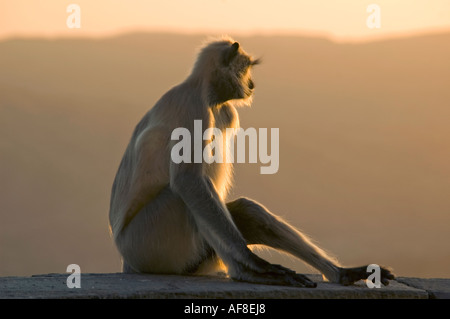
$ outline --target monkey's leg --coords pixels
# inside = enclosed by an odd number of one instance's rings
[[[354,268],[343,268],[322,250],[311,242],[307,237],[284,221],[274,215],[262,205],[252,200],[245,198],[240,198],[232,202],[227,203],[227,207],[236,225],[246,240],[248,244],[263,244],[289,253],[303,260],[321,272],[330,281],[348,285],[361,279],[365,279],[371,274],[366,272],[367,266]],[[394,279],[394,275],[387,269],[381,268],[381,282],[387,286],[389,279]]]
[[[293,271],[281,266],[271,264],[259,257],[248,249],[246,240],[235,225],[225,205],[220,199],[218,195],[215,191],[214,186],[208,178],[202,178],[192,174],[179,174],[172,184],[175,191],[182,199],[188,208],[191,216],[195,223],[199,233],[224,262],[228,269],[229,276],[235,280],[265,284],[298,286],[301,287],[315,287],[315,283],[311,281],[305,276],[297,274]]]
[[[145,205],[133,218],[116,238],[116,243],[123,259],[123,272],[128,273],[159,273],[182,274],[189,273],[192,268],[203,260],[207,251],[203,240],[199,235],[188,212],[186,207],[179,197],[172,193],[169,187],[166,187],[150,202]]]

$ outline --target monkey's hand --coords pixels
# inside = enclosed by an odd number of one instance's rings
[[[361,266],[363,267],[347,268],[340,268],[340,272],[339,283],[343,285],[350,285],[359,280],[364,280],[368,278],[371,274],[371,272],[368,272],[367,269],[368,266]],[[380,281],[383,285],[387,286],[389,284],[389,280],[395,280],[395,275],[388,269],[380,266]]]
[[[280,265],[272,264],[259,257],[251,252],[252,266],[238,262],[234,262],[234,266],[229,268],[229,272],[230,276],[233,280],[254,283],[260,284],[275,285],[290,286],[310,288],[314,288],[318,285],[307,277],[307,276],[297,273]]]

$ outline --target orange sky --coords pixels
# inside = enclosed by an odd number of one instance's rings
[[[326,0],[307,1],[303,0],[175,0],[156,1],[148,0],[42,0],[38,1],[28,0],[0,0],[0,39],[15,36],[76,36],[109,35],[119,32],[139,30],[165,30],[191,32],[207,30],[208,33],[252,33],[297,32],[305,34],[318,34],[345,40],[352,39],[368,39],[406,33],[411,34],[450,29],[450,0],[444,0]],[[73,2],[81,7],[81,29],[69,29],[66,24],[66,20],[69,15],[66,11],[67,6]],[[377,3],[381,9],[381,29],[369,29],[366,25],[366,19],[370,14],[365,11],[370,3]]]

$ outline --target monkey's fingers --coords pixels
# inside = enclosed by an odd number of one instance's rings
[[[255,283],[270,285],[288,286],[292,287],[307,288],[312,288],[316,287],[316,284],[307,278],[302,275],[297,274],[293,275],[286,274],[284,275],[269,273],[261,274],[257,273],[252,274],[242,281],[245,281]]]
[[[278,264],[271,264],[271,266],[276,268],[278,270],[277,273],[284,274],[289,274],[293,275],[297,273],[296,272],[290,269]]]
[[[289,279],[286,279],[290,282],[296,283],[292,285],[297,286],[298,286],[299,283],[301,287],[311,288],[315,288],[317,285],[316,283],[310,280],[307,276],[300,274],[299,274],[292,270],[288,268],[275,264],[271,265],[281,270]]]
[[[289,274],[278,276],[277,276],[281,282],[277,284],[279,285],[285,285],[294,287],[307,288],[314,288],[318,285],[317,284],[304,275],[295,273],[293,274]]]
[[[314,288],[318,285],[306,276],[301,274],[298,274],[294,271],[279,265],[272,265],[280,267],[280,269],[285,271],[285,274],[273,273],[270,272],[266,274],[266,276],[274,278],[282,278],[278,280],[280,280],[286,283],[290,286],[301,287],[310,288]]]
[[[256,271],[249,267],[241,264],[240,271],[231,276],[233,280],[253,283],[271,285],[276,285],[307,288],[313,288],[317,285],[304,275],[297,274],[293,271],[289,269],[279,265],[275,265],[268,263],[266,266],[266,271],[262,272],[260,271]]]
[[[307,276],[300,274],[295,274],[294,277],[295,280],[303,285],[304,287],[309,288],[315,288],[317,287],[317,283],[310,280]]]
[[[290,274],[295,274],[295,272],[294,271],[280,265],[276,264],[272,264],[269,262],[252,253],[251,258],[252,256],[252,264],[248,264],[245,266],[254,271],[262,274],[266,274],[269,273],[281,275]]]
[[[279,285],[301,287],[313,288],[318,285],[304,275],[298,274],[293,270],[277,264],[272,264],[256,255],[252,253],[251,256],[252,263],[250,264],[239,263],[240,273],[238,271],[237,277],[232,279],[243,281],[273,285]]]

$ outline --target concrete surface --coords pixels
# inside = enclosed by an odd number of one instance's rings
[[[352,298],[377,299],[418,298],[422,299],[435,298],[450,298],[450,279],[426,279],[401,277],[396,281],[391,281],[390,285],[386,287],[369,289],[363,281],[351,286],[343,286],[323,281],[320,275],[307,275],[313,280],[318,282],[318,287],[313,289],[260,285],[236,282],[220,277],[195,277],[160,275],[135,275],[118,273],[102,274],[81,274],[81,288],[67,288],[67,281],[69,274],[56,274],[36,275],[29,277],[0,277],[0,299],[19,298],[45,299],[76,298],[90,299],[95,298],[204,298],[261,299],[265,298],[278,299],[294,298],[299,299],[313,298],[318,299],[343,299]]]
[[[450,279],[436,278],[425,279],[419,278],[414,278],[400,277],[397,281],[399,282],[415,288],[427,291],[430,299],[450,299]]]

